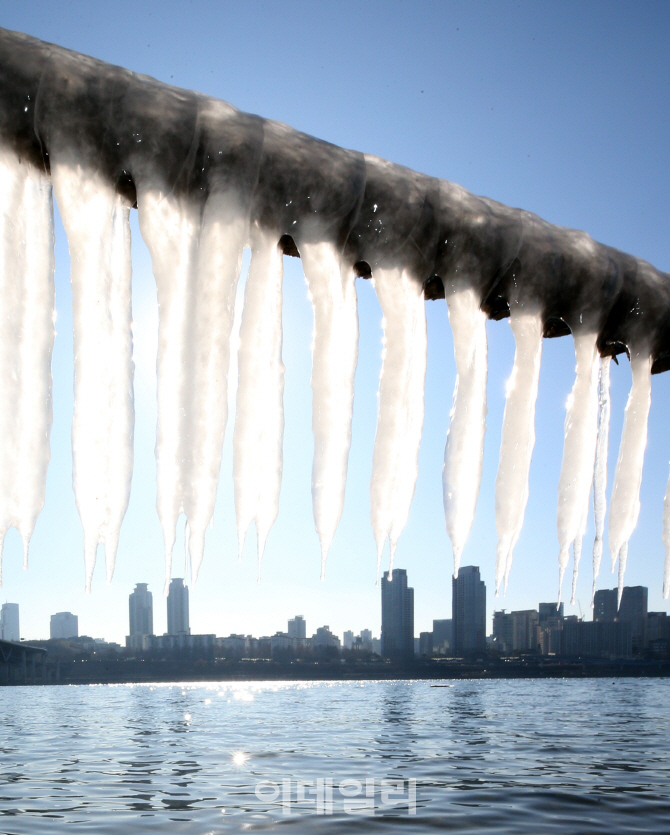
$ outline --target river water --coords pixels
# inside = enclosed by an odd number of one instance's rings
[[[574,835],[670,831],[670,681],[649,679],[515,680],[440,682],[299,682],[39,687],[0,688],[0,832],[7,835],[158,832],[197,835],[234,832],[387,832],[550,833]]]

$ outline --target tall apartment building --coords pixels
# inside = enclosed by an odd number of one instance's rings
[[[78,617],[69,612],[61,612],[51,616],[50,623],[50,639],[65,639],[78,637]]]
[[[440,654],[447,655],[452,651],[452,619],[433,619],[433,651]]]
[[[512,614],[502,610],[493,612],[493,640],[495,649],[502,654],[510,654],[513,650],[513,619]]]
[[[394,569],[390,577],[388,571],[384,572],[381,583],[382,620],[381,639],[381,652],[383,657],[412,659],[414,655],[414,589],[407,586],[407,574],[405,569]]]
[[[512,612],[512,642],[514,651],[527,652],[536,652],[540,643],[538,631],[539,623],[539,614],[537,610],[523,610]]]
[[[452,579],[452,622],[454,655],[459,656],[470,655],[486,651],[486,592],[485,583],[481,580],[479,568],[474,566],[466,566],[459,569],[458,577]]]
[[[144,583],[140,583],[135,585],[135,589],[129,596],[129,635],[134,636],[153,635],[153,607],[152,594],[148,589],[148,585]]]
[[[0,639],[8,641],[20,642],[19,613],[19,605],[15,603],[4,603],[0,610]]]
[[[648,608],[648,588],[641,586],[623,588],[620,606],[617,610],[618,589],[604,590],[597,590],[594,599],[594,620],[598,622],[613,623],[611,622],[629,623],[631,630],[632,652],[642,652],[645,645],[645,637]]]
[[[306,622],[303,616],[296,616],[288,621],[288,636],[290,637],[299,643],[304,643],[306,639]]]
[[[189,615],[189,596],[188,587],[185,586],[182,578],[175,578],[171,580],[167,601],[167,634],[171,635],[190,634]]]

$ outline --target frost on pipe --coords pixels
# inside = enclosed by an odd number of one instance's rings
[[[454,562],[454,576],[457,576],[462,552],[473,522],[481,480],[486,420],[487,349],[486,316],[480,307],[478,295],[473,288],[453,281],[445,290],[449,319],[453,335],[456,367],[457,372],[443,467],[443,496],[446,527],[452,546]]]
[[[29,542],[38,516],[44,504],[46,475],[50,455],[49,440],[52,417],[51,394],[51,357],[54,337],[53,216],[50,182],[46,174],[24,161],[19,161],[11,150],[0,146],[0,347],[0,585],[2,548],[7,530],[14,525],[20,533],[24,549],[24,567],[27,567]]]
[[[0,198],[3,331],[0,335],[0,393],[6,406],[0,412],[0,531],[16,524],[26,544],[43,500],[50,416],[49,358],[53,339],[52,236],[49,188],[52,172],[61,195],[72,245],[85,259],[73,272],[76,342],[87,345],[77,357],[77,412],[74,436],[77,497],[86,530],[89,574],[96,540],[104,536],[109,557],[125,503],[131,431],[129,306],[125,304],[127,207],[139,207],[140,227],[153,257],[160,305],[158,467],[158,507],[164,531],[168,574],[178,515],[186,514],[193,575],[202,559],[205,528],[212,516],[226,418],[226,374],[232,305],[243,245],[254,250],[243,323],[234,469],[239,538],[255,519],[260,551],[276,514],[281,472],[282,399],[281,322],[281,240],[303,255],[314,308],[314,512],[324,559],[340,516],[350,428],[351,386],[356,350],[354,274],[374,278],[384,312],[386,341],[372,484],[372,516],[378,551],[388,537],[392,556],[413,495],[423,409],[426,333],[422,299],[447,296],[455,333],[460,318],[471,318],[473,329],[455,340],[458,380],[444,466],[445,512],[456,563],[472,522],[479,478],[486,370],[483,315],[495,320],[511,315],[518,350],[507,399],[496,500],[497,585],[508,575],[525,508],[542,337],[593,333],[604,366],[625,350],[637,364],[654,374],[670,369],[670,277],[645,262],[592,240],[587,234],[555,226],[527,212],[469,194],[464,188],[368,155],[338,147],[216,101],[16,33],[0,30],[0,173],[6,186]],[[575,464],[588,421],[574,400],[566,456],[561,546],[572,543],[576,563],[585,520],[577,494],[584,486],[592,454]],[[634,528],[641,467],[628,462],[642,430],[626,429],[610,524],[619,552]],[[99,450],[107,432],[110,461],[101,514],[82,485],[104,482],[104,461],[95,474],[82,444]],[[107,378],[117,426],[94,425],[93,388]],[[111,318],[98,334],[76,307],[89,304],[94,294]],[[596,562],[602,533],[601,486],[596,485]],[[103,341],[120,346],[114,361],[98,357]],[[81,172],[79,202],[67,178]],[[105,219],[97,201],[104,196],[110,215]],[[601,408],[600,443],[607,423]]]
[[[504,580],[507,585],[512,563],[513,551],[521,531],[528,494],[528,481],[530,465],[535,439],[534,422],[542,348],[542,322],[539,313],[523,309],[512,308],[510,323],[515,338],[516,346],[513,370],[508,381],[503,423],[499,465],[495,485],[495,514],[498,537],[496,565],[496,591]]]
[[[603,550],[603,538],[606,510],[607,465],[610,412],[611,407],[610,400],[610,357],[602,357],[600,365],[598,395],[599,406],[598,413],[598,424],[593,489],[593,501],[595,534],[593,548],[593,570],[592,607],[594,603],[597,578],[599,574]]]
[[[252,251],[245,291],[238,357],[238,384],[233,449],[233,465],[238,543],[240,557],[249,525],[254,521],[256,527],[259,581],[261,563],[268,534],[277,516],[282,475],[284,414],[283,409],[284,368],[282,360],[282,295],[283,257],[275,235],[253,230]]]
[[[625,410],[624,424],[615,474],[609,513],[609,546],[613,571],[615,562],[619,558],[619,599],[623,588],[623,583],[629,540],[636,526],[640,507],[639,497],[647,435],[648,418],[651,400],[651,358],[643,354],[631,356],[632,384]]]
[[[407,521],[418,474],[418,457],[423,423],[427,336],[424,301],[421,285],[404,272],[385,269],[375,271],[374,286],[383,314],[383,355],[378,397],[378,415],[373,457],[373,468],[370,487],[372,527],[377,547],[377,576],[385,543],[389,539],[390,557],[389,577],[391,573],[398,538]]]
[[[66,233],[70,252],[74,338],[74,411],[72,428],[73,480],[76,502],[84,531],[86,590],[90,591],[98,544],[104,544],[108,583],[113,574],[120,529],[129,501],[133,462],[133,434],[134,426],[131,312],[130,204],[101,178],[72,159],[52,154],[51,169],[55,196]]]
[[[595,449],[597,434],[597,384],[598,360],[595,332],[575,333],[574,340],[576,359],[576,378],[568,401],[565,421],[563,456],[558,491],[557,527],[559,543],[559,579],[558,600],[560,604],[562,582],[569,557],[569,547],[573,545],[573,600],[588,508],[589,495],[593,478]]]
[[[313,512],[321,549],[321,579],[324,578],[327,555],[343,510],[353,408],[354,384],[358,345],[358,319],[354,271],[344,265],[334,246],[327,244],[304,244],[300,253],[314,311],[313,360],[312,368],[314,456],[312,476]]]

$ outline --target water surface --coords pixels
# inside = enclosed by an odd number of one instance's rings
[[[0,834],[159,832],[198,835],[234,832],[385,832],[429,833],[437,830],[476,833],[667,833],[670,829],[670,681],[649,679],[585,680],[463,681],[432,688],[430,682],[315,682],[23,687],[0,688]]]

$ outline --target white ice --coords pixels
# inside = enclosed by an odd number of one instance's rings
[[[446,529],[452,545],[454,564],[454,576],[457,576],[462,552],[472,526],[481,480],[486,422],[487,347],[486,314],[480,309],[478,294],[471,288],[460,283],[445,285],[446,302],[453,336],[456,367],[457,372],[443,467],[443,495]]]
[[[268,533],[277,516],[283,464],[283,437],[284,419],[283,406],[284,366],[282,360],[282,297],[283,255],[278,246],[278,236],[255,229],[251,244],[252,253],[245,290],[238,358],[238,382],[236,418],[233,442],[233,465],[238,542],[240,555],[248,528],[253,520],[256,527],[259,572]]]
[[[588,512],[589,495],[593,479],[597,432],[598,401],[597,396],[598,370],[597,333],[575,333],[576,378],[568,400],[564,428],[564,442],[562,463],[558,491],[557,529],[559,544],[559,579],[558,600],[560,604],[563,577],[569,560],[569,547],[573,544],[573,603],[583,536]]]
[[[121,524],[128,506],[133,463],[133,436],[134,422],[131,317],[131,249],[129,219],[130,205],[105,180],[71,160],[60,161],[57,153],[51,153],[51,170],[55,196],[68,240],[70,255],[73,304],[74,354],[74,410],[72,430],[74,493],[84,532],[86,591],[90,591],[98,544],[104,545],[108,583],[113,575]]]
[[[211,194],[201,213],[198,205],[157,189],[138,189],[139,225],[152,257],[159,303],[157,470],[158,488],[157,505],[164,535],[166,558],[166,586],[169,581],[177,521],[182,512],[186,517],[186,550],[194,581],[203,558],[205,532],[213,514],[220,467],[222,445],[227,419],[227,378],[235,295],[247,225],[234,199],[225,194]]]
[[[54,338],[53,217],[51,186],[48,176],[25,162],[20,162],[12,150],[0,147],[0,322],[0,438],[0,569],[2,545],[7,530],[14,525],[21,536],[24,549],[24,567],[27,567],[29,542],[38,516],[44,504],[46,476],[50,455],[49,440],[52,418],[51,381],[51,358]]]
[[[495,514],[498,539],[496,566],[496,591],[504,578],[506,587],[511,568],[514,548],[521,531],[528,494],[528,478],[535,437],[534,421],[542,350],[542,320],[538,312],[512,308],[510,323],[515,339],[516,347],[513,371],[508,381],[502,433],[499,465],[495,486]]]
[[[640,507],[639,497],[647,435],[648,417],[651,399],[651,358],[647,355],[637,355],[631,356],[632,384],[625,411],[624,423],[610,504],[608,536],[613,571],[616,559],[619,558],[619,595],[621,593],[629,540],[636,526]]]
[[[601,359],[598,396],[599,403],[597,438],[593,490],[593,500],[595,535],[593,547],[593,572],[592,605],[594,600],[597,578],[599,574],[603,550],[603,538],[606,510],[607,467],[610,409],[610,371],[611,357],[605,357]]]
[[[373,455],[373,468],[370,488],[372,525],[377,547],[377,576],[379,572],[384,544],[389,539],[391,572],[398,538],[407,521],[418,475],[418,456],[423,424],[427,339],[424,295],[422,285],[401,269],[374,269],[374,286],[383,313],[383,353],[378,400],[378,419]]]
[[[302,244],[300,254],[314,311],[313,360],[312,368],[314,456],[312,479],[313,512],[321,549],[321,578],[324,578],[326,558],[343,510],[353,408],[354,384],[358,345],[358,324],[355,276],[352,269],[343,265],[337,251],[331,244]]]
[[[663,540],[665,552],[665,559],[663,579],[663,595],[666,600],[670,594],[670,478],[669,478],[664,499],[663,518]]]

